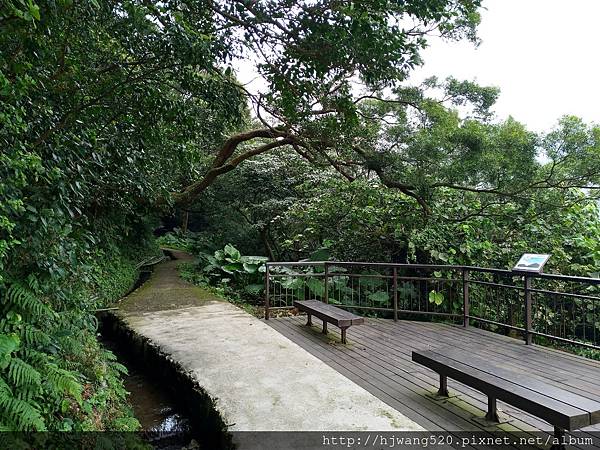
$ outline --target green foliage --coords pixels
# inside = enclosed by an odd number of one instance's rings
[[[175,27],[159,27],[139,2],[66,2],[13,0],[0,4],[0,148],[0,364],[0,427],[12,430],[136,430],[139,426],[128,407],[120,373],[122,369],[97,342],[94,310],[117,299],[131,288],[137,276],[135,263],[158,250],[148,239],[157,215],[167,208],[169,193],[195,174],[204,154],[199,149],[211,146],[243,121],[244,109],[238,89],[230,80],[220,81],[202,70],[213,66],[210,48],[187,41],[188,31]],[[202,13],[189,14],[186,20],[204,24]]]
[[[97,430],[101,420],[100,428],[117,426],[117,421],[125,423],[132,414],[126,407],[126,393],[122,386],[119,374],[124,368],[116,363],[112,354],[101,349],[95,338],[95,329],[93,317],[74,311],[64,311],[59,315],[45,300],[31,276],[27,285],[22,282],[14,282],[0,294],[3,308],[0,314],[0,401],[2,407],[0,414],[0,425],[3,429],[16,430]],[[105,291],[104,295],[117,299],[122,292]],[[129,422],[128,429],[134,430],[139,426],[135,420]],[[102,265],[97,265],[97,275],[107,275],[106,271],[101,270]],[[99,397],[105,397],[102,403],[97,403]],[[88,295],[91,291],[87,290],[80,295]],[[131,286],[133,276],[126,285]],[[117,285],[119,278],[113,278]]]
[[[161,236],[157,239],[158,244],[162,247],[179,250],[188,251],[192,251],[194,246],[193,233],[189,232],[184,234],[180,229],[176,229],[172,232],[166,233],[165,235]]]
[[[13,429],[42,431],[48,429],[41,404],[50,400],[56,402],[60,399],[70,398],[79,405],[82,400],[81,394],[83,387],[76,373],[59,368],[55,363],[56,357],[48,351],[51,345],[58,347],[58,341],[49,336],[47,323],[57,316],[30,288],[19,283],[13,283],[2,297],[4,319],[0,320],[0,346],[2,350],[0,354],[0,403],[3,407],[0,417],[0,427],[7,429]],[[43,322],[45,331],[40,330]]]
[[[432,303],[438,306],[442,305],[444,301],[444,297],[443,293],[433,290],[431,290],[428,297],[429,303]]]
[[[197,265],[198,269],[206,279],[208,283],[214,286],[226,286],[229,293],[243,293],[244,297],[252,303],[258,302],[261,294],[264,290],[264,280],[265,264],[268,258],[260,256],[252,256],[242,255],[237,248],[228,243],[222,250],[215,251],[213,255],[204,253],[200,253]]]

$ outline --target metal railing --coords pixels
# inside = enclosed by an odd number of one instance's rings
[[[269,319],[272,310],[293,308],[293,300],[315,299],[367,315],[371,314],[392,318],[440,317],[462,323],[464,327],[476,325],[514,336],[520,336],[530,345],[536,336],[538,341],[551,340],[600,350],[600,279],[549,274],[517,273],[508,270],[463,266],[351,262],[323,261],[319,262],[270,262],[266,264],[265,285],[265,318]]]

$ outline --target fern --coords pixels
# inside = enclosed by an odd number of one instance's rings
[[[51,309],[38,298],[34,294],[30,289],[19,283],[13,283],[8,289],[6,293],[6,311],[16,308],[24,316],[28,318],[38,318],[51,316],[55,314]]]
[[[130,373],[129,372],[126,366],[122,365],[123,364],[116,362],[114,362],[110,364],[112,368],[116,370],[118,372],[124,375],[128,375]]]
[[[46,428],[39,410],[39,406],[33,402],[27,401],[14,397],[11,389],[7,382],[0,376],[0,428],[11,430],[27,430],[44,431]]]
[[[12,395],[12,391],[10,387],[2,377],[0,377],[0,396],[5,395],[13,396]]]
[[[41,383],[41,377],[39,372],[29,364],[19,358],[13,358],[10,362],[8,368],[8,377],[14,386],[33,385],[39,386]]]
[[[39,405],[34,405],[29,402],[13,397],[6,395],[0,394],[0,407],[3,412],[3,419],[6,418],[14,425],[13,429],[24,430],[45,431],[46,429],[45,425],[39,410]]]
[[[74,398],[80,403],[82,402],[82,396],[83,386],[78,382],[73,373],[58,367],[54,364],[51,363],[47,365],[47,370],[45,373],[48,381],[60,392],[71,395]]]
[[[49,335],[38,328],[30,324],[24,323],[19,327],[20,337],[23,342],[28,346],[46,346],[50,344],[52,340]]]

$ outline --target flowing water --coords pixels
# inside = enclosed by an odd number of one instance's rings
[[[102,339],[102,343],[116,355],[120,363],[128,368],[128,375],[124,377],[124,385],[126,390],[130,392],[129,401],[133,409],[135,416],[141,424],[144,436],[154,447],[162,449],[199,448],[192,439],[192,430],[189,419],[172,394],[160,380],[154,378],[119,349],[119,345],[113,341]]]

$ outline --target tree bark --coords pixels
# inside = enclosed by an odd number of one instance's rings
[[[219,176],[231,171],[244,161],[252,157],[286,145],[292,144],[297,141],[285,132],[277,129],[266,129],[259,129],[237,134],[228,139],[221,147],[218,151],[209,169],[201,179],[193,183],[184,189],[183,192],[173,193],[173,199],[176,205],[184,207],[191,203],[214,182]],[[258,138],[270,138],[275,140],[268,143],[260,145],[244,152],[234,157],[233,155],[240,144]]]

